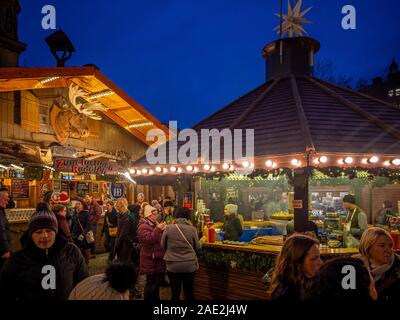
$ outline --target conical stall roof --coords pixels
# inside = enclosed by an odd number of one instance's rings
[[[267,81],[263,84],[196,124],[193,128],[200,136],[201,129],[254,129],[254,144],[255,168],[265,168],[265,160],[275,160],[279,167],[289,167],[292,159],[297,157],[304,166],[309,165],[312,160],[323,155],[327,156],[329,160],[320,166],[336,166],[342,157],[349,156],[355,157],[351,165],[383,166],[385,160],[388,167],[397,167],[392,163],[400,154],[400,110],[393,105],[350,89],[333,84],[311,76],[305,67],[297,67],[302,64],[308,64],[311,56],[319,49],[319,44],[316,40],[306,37],[274,41],[272,51],[266,59],[269,70],[274,69],[273,64],[279,64],[279,42],[283,41],[283,64],[290,66],[284,69],[277,67],[275,72],[267,72]],[[150,165],[144,156],[134,164],[135,169]],[[378,156],[380,162],[366,163],[364,157]],[[229,157],[224,159],[223,147],[221,147],[221,162],[233,160]],[[310,54],[299,54],[300,47]],[[271,43],[264,48],[264,58],[266,48],[271,49]],[[178,148],[185,143],[179,141]]]

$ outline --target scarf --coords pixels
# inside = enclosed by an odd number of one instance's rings
[[[395,259],[395,255],[393,254],[391,258],[391,261],[387,264],[381,265],[377,265],[372,262],[366,257],[360,254],[353,257],[358,258],[362,260],[370,272],[375,282],[379,281],[384,275],[393,266]]]

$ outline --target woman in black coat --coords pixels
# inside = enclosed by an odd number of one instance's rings
[[[74,242],[81,250],[87,264],[89,264],[90,256],[90,249],[92,245],[87,243],[86,238],[86,234],[91,230],[91,226],[89,222],[89,214],[87,205],[85,201],[81,199],[76,201],[75,211],[73,215],[71,228],[71,232]]]
[[[0,300],[17,300],[21,301],[44,300],[63,300],[67,299],[70,292],[77,284],[88,276],[87,267],[80,251],[75,244],[69,242],[62,236],[58,232],[58,224],[55,215],[49,211],[47,206],[41,206],[40,211],[36,212],[31,218],[28,229],[23,235],[20,240],[22,248],[7,260],[0,274]]]
[[[122,198],[123,199],[118,199],[115,206],[118,213],[118,231],[115,246],[115,252],[117,256],[117,261],[122,263],[129,264],[133,264],[134,244],[138,242],[136,234],[136,227],[132,219],[129,215],[128,204],[126,199]]]
[[[106,250],[109,254],[108,261],[109,263],[113,261],[115,257],[115,243],[117,234],[118,220],[118,214],[114,206],[114,201],[107,201],[106,206],[107,210],[105,214],[103,226],[101,236],[105,235],[104,242],[104,246]]]

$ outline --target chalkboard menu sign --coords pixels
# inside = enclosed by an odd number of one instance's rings
[[[24,199],[29,198],[29,180],[21,179],[15,180],[17,179],[13,179],[12,181],[11,188],[11,196],[15,199]]]
[[[61,186],[61,184],[60,180],[53,180],[53,190],[56,192],[60,192]]]
[[[95,182],[93,182],[92,185],[92,193],[99,193],[99,183]]]
[[[77,195],[81,197],[84,197],[85,195],[90,193],[90,183],[88,182],[77,182]]]
[[[68,194],[69,190],[69,182],[67,181],[63,181],[62,179],[61,183],[61,187],[60,192],[67,192]]]

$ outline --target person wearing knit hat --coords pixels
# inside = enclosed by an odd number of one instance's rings
[[[229,213],[237,216],[239,220],[243,230],[244,226],[244,219],[242,215],[238,213],[238,206],[235,204],[228,204],[225,206],[225,210],[229,212]]]
[[[243,233],[243,228],[239,218],[238,219],[237,212],[238,206],[234,204],[228,204],[225,206],[225,210],[224,212],[225,214],[223,226],[221,228],[221,232],[222,232],[224,236],[224,240],[235,241],[239,241],[240,237]]]
[[[0,297],[1,301],[8,300],[32,301],[33,300],[65,300],[75,285],[88,276],[88,271],[83,257],[79,249],[76,245],[66,240],[62,235],[58,234],[58,224],[55,215],[50,211],[47,203],[43,202],[38,205],[36,213],[31,218],[28,225],[28,229],[22,236],[20,240],[22,245],[22,249],[15,253],[5,264],[0,274]]]
[[[152,214],[157,214],[157,209],[154,207],[150,205],[146,205],[144,208],[144,216],[145,218],[149,218]]]
[[[57,219],[55,215],[52,211],[49,210],[49,207],[47,203],[42,203],[38,205],[36,213],[32,215],[28,225],[28,232],[31,237],[32,237],[33,232],[34,233],[39,229],[49,229],[54,231],[54,237],[58,230],[58,224]]]
[[[358,247],[361,237],[364,231],[368,228],[367,217],[364,211],[356,205],[356,200],[354,195],[348,194],[343,197],[343,208],[349,211],[343,226],[343,236],[346,247]]]
[[[167,226],[169,224],[172,224],[174,221],[174,214],[173,216],[174,210],[174,205],[172,201],[166,201],[164,204],[161,215],[159,215],[159,219],[158,217],[159,222],[166,222]]]
[[[94,275],[85,279],[76,286],[70,293],[68,300],[129,300],[129,291],[136,281],[137,276],[134,265],[128,264],[124,264],[115,262],[108,265],[105,273]]]
[[[160,300],[159,293],[161,282],[164,277],[165,270],[165,261],[163,260],[164,252],[163,248],[161,246],[161,239],[162,233],[166,226],[165,222],[158,223],[157,220],[158,216],[157,213],[157,209],[148,204],[143,207],[144,214],[144,218],[140,220],[137,232],[138,239],[141,246],[140,255],[140,273],[146,275],[146,281],[144,291],[144,300],[148,301],[155,302]]]

